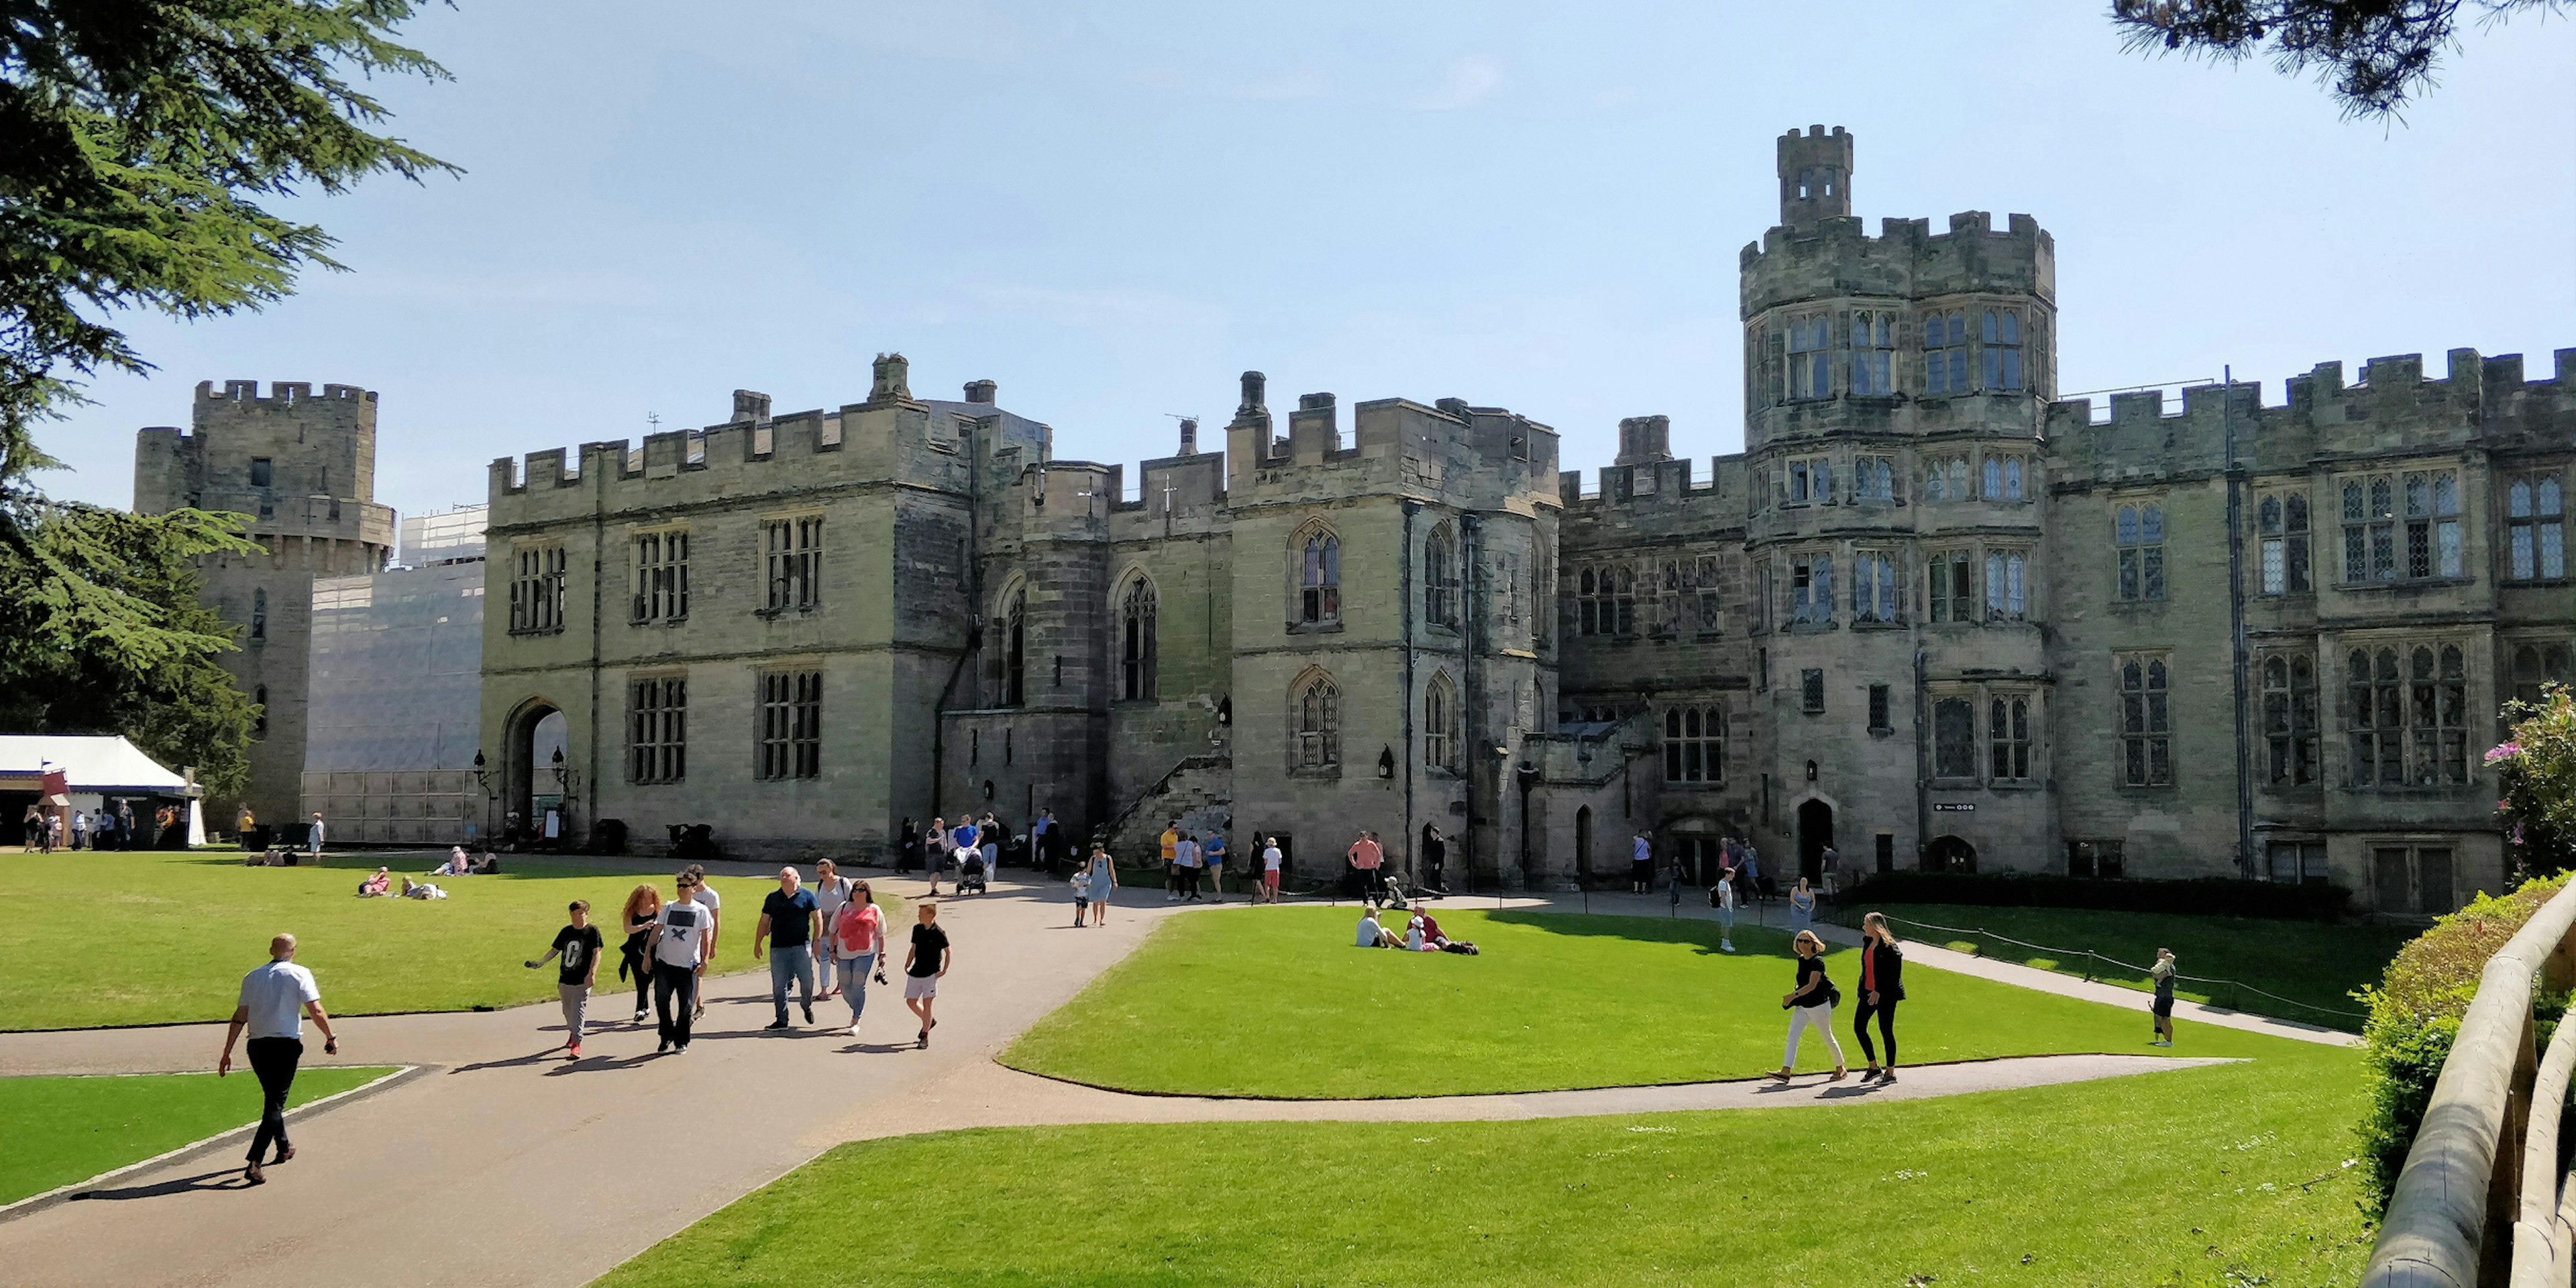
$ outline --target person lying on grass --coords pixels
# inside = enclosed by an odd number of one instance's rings
[[[380,866],[373,875],[363,880],[358,893],[360,897],[385,897],[390,895],[391,880],[388,869]]]

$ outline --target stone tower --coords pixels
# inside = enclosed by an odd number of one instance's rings
[[[1764,769],[1780,791],[1778,820],[1811,877],[1829,844],[1850,864],[1912,867],[1938,847],[1945,823],[1973,810],[1979,834],[2029,837],[2038,856],[2051,827],[2042,767],[2024,756],[1997,791],[1984,763],[1934,763],[1935,723],[1958,726],[1941,745],[1986,751],[2041,723],[2049,695],[2037,598],[2045,503],[2037,436],[2053,386],[2053,240],[2025,215],[1998,231],[1984,211],[1954,215],[1942,234],[1922,220],[1887,219],[1875,238],[1849,213],[1853,136],[1813,126],[1777,140],[1783,223],[1741,254],[1741,312],[1746,338],[1747,547],[1771,636],[1756,661],[1756,700],[1771,736]],[[1954,803],[1940,789],[1950,781],[1979,791]]]
[[[238,651],[221,659],[248,697],[264,709],[250,756],[250,779],[240,801],[209,802],[209,827],[230,831],[243,804],[265,825],[290,825],[299,799],[306,745],[306,705],[312,583],[316,577],[377,572],[385,565],[394,534],[394,512],[372,502],[377,395],[353,385],[326,384],[318,398],[308,383],[279,381],[261,398],[256,381],[227,381],[219,392],[210,380],[197,386],[190,429],[150,427],[138,432],[133,509],[147,516],[184,508],[237,512],[250,517],[249,536],[267,552],[259,557],[215,556],[203,562],[202,601],[237,629]]]

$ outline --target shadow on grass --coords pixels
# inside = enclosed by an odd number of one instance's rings
[[[607,866],[582,861],[580,856],[538,857],[504,855],[502,871],[488,876],[440,877],[438,881],[479,881],[489,879],[587,879],[638,875],[633,868]],[[382,866],[395,875],[422,876],[446,860],[444,852],[422,851],[325,855],[318,864],[301,855],[293,866],[296,870],[344,871],[366,876]],[[245,860],[248,852],[204,853],[155,852],[166,854],[174,863],[211,868],[252,868]]]
[[[1730,955],[1721,951],[1721,928],[1714,922],[1676,919],[1669,920],[1602,914],[1559,913],[1507,908],[1482,914],[1490,922],[1523,926],[1550,934],[1574,937],[1604,937],[1640,942],[1690,944],[1702,956],[1763,957],[1787,960],[1794,957],[1788,930],[1738,923],[1732,935],[1737,950]]]

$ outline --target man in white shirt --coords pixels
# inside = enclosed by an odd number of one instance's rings
[[[838,874],[837,864],[831,858],[818,861],[814,891],[823,934],[827,941],[840,909],[848,900],[853,881]],[[835,995],[836,982],[827,943],[817,943],[817,967],[822,977],[820,990],[816,995],[816,1002],[827,1000]]]
[[[704,864],[691,864],[687,872],[695,880],[697,901],[705,910],[705,944],[704,961],[711,964],[715,958],[721,920],[721,897],[708,881]],[[693,990],[692,1020],[703,1020],[705,1008],[702,995]]]
[[[323,815],[317,812],[313,816],[309,837],[309,853],[317,864],[322,854],[327,830]]]
[[[263,1184],[262,1159],[272,1141],[278,1151],[274,1163],[283,1164],[296,1154],[285,1133],[284,1110],[303,1050],[301,1020],[307,1013],[326,1036],[325,1054],[337,1054],[337,1043],[311,971],[293,963],[298,944],[292,933],[275,935],[270,946],[271,961],[243,977],[238,1004],[229,1024],[217,1074],[229,1075],[237,1039],[248,1029],[247,1057],[263,1089],[263,1112],[249,1151],[245,1179],[251,1185]]]
[[[1179,877],[1181,893],[1186,901],[1199,901],[1201,897],[1200,886],[1201,862],[1198,841],[1184,833],[1176,842],[1173,862]]]
[[[697,899],[703,892],[701,880],[693,871],[685,871],[677,878],[678,899],[661,910],[647,942],[647,954],[653,965],[653,990],[658,1022],[658,1054],[674,1051],[685,1054],[689,1044],[698,984],[711,954],[716,919],[714,913]]]
[[[1283,861],[1283,854],[1275,837],[1267,838],[1261,853],[1262,869],[1262,898],[1274,904],[1278,901]]]

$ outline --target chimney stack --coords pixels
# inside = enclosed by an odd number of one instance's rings
[[[971,404],[993,405],[996,401],[997,383],[988,379],[968,382],[964,387],[965,401]]]
[[[1179,427],[1180,442],[1179,454],[1183,456],[1197,455],[1197,442],[1198,420],[1193,417],[1180,418]]]
[[[770,420],[771,398],[767,393],[738,389],[733,392],[733,421],[758,423]]]

